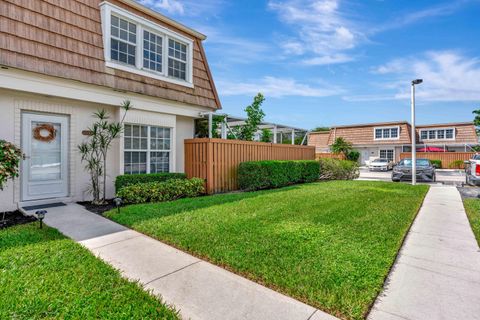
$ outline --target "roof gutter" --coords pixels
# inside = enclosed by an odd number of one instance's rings
[[[133,0],[118,0],[118,1],[138,10],[147,14],[159,20],[180,30],[184,32],[201,40],[205,40],[207,37],[203,34],[188,27],[182,24],[167,17],[162,14],[147,7]]]

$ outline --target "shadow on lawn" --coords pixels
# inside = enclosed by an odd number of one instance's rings
[[[122,224],[132,225],[139,222],[144,222],[149,220],[183,213],[194,210],[202,209],[227,203],[231,203],[266,195],[289,191],[301,188],[301,184],[275,189],[246,192],[240,192],[202,196],[202,197],[180,199],[175,201],[130,205],[122,208],[119,215],[115,209],[105,213],[105,216],[114,220]]]
[[[62,234],[55,229],[45,226],[40,230],[38,223],[29,223],[8,228],[0,231],[0,252],[11,248],[29,246],[52,241],[63,240],[66,238]]]

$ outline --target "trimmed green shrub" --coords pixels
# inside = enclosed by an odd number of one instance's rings
[[[319,177],[319,169],[318,162],[313,160],[283,161],[256,161],[244,162],[239,165],[238,175],[239,187],[243,190],[254,190],[276,188],[299,183],[304,183],[317,181]]]
[[[452,162],[447,166],[451,169],[463,169],[465,167],[464,160],[457,160]]]
[[[354,150],[350,151],[347,155],[347,160],[353,161],[356,162],[359,160],[360,156],[360,152],[356,150]]]
[[[439,169],[442,168],[442,162],[441,160],[433,159],[435,160],[430,160],[430,161],[434,167]]]
[[[358,178],[360,174],[359,167],[358,163],[353,161],[327,158],[319,159],[320,180],[352,180]]]
[[[139,183],[125,186],[117,192],[117,196],[123,199],[124,204],[134,204],[152,202],[159,202],[170,201],[182,198],[189,198],[198,196],[204,193],[204,180],[199,178],[194,178],[190,179],[172,179],[162,182],[155,182]]]
[[[162,182],[167,181],[171,179],[187,179],[186,175],[183,173],[152,173],[150,174],[130,174],[120,175],[116,177],[115,186],[117,192],[119,192],[122,188],[126,186],[140,183],[157,182]]]

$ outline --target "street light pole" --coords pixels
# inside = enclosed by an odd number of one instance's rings
[[[421,79],[417,79],[412,81],[411,86],[411,135],[412,143],[411,141],[412,157],[412,185],[416,185],[416,135],[415,120],[416,122],[415,115],[415,85],[420,84],[424,81]]]

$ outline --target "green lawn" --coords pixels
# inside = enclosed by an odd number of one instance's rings
[[[139,285],[122,279],[117,271],[92,255],[88,250],[68,239],[52,228],[39,229],[37,224],[28,224],[0,230],[0,319],[177,319],[176,314],[151,295],[143,291]]]
[[[167,203],[136,205],[123,208],[119,214],[111,210],[107,215],[112,219],[226,268],[342,318],[362,319],[380,291],[404,237],[416,214],[428,189],[425,185],[415,186],[382,182],[352,181],[336,181],[301,185],[268,191],[228,194],[181,200]]]
[[[469,221],[478,243],[480,246],[480,199],[464,199],[464,204]]]

